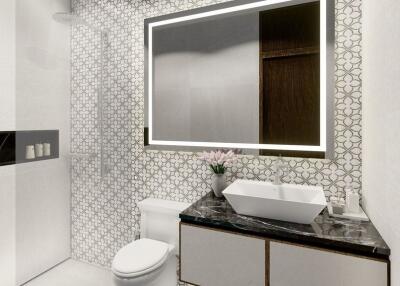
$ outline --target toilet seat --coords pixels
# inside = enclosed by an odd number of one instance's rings
[[[115,275],[122,278],[133,278],[147,274],[162,266],[167,259],[171,248],[169,244],[160,241],[144,238],[132,242],[119,250],[114,259],[112,265],[112,270]]]

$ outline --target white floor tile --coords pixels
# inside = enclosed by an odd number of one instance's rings
[[[71,259],[59,265],[24,285],[25,286],[113,286],[112,275],[110,271],[106,269],[91,265],[86,263],[76,261]]]

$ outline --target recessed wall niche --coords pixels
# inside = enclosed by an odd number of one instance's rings
[[[0,166],[24,163],[54,159],[59,157],[59,130],[31,130],[29,131],[0,131]]]

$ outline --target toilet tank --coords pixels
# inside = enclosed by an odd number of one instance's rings
[[[178,251],[179,245],[179,213],[191,205],[187,203],[185,203],[165,200],[149,198],[137,203],[141,213],[140,232],[141,238],[148,238],[165,242],[175,246],[176,251]]]

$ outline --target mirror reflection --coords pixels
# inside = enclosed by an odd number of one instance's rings
[[[174,142],[196,146],[234,147],[228,144],[242,144],[259,149],[280,149],[278,145],[285,145],[283,150],[298,150],[323,151],[321,145],[321,110],[326,107],[321,105],[321,81],[320,24],[320,2],[316,1],[292,6],[246,10],[162,25],[154,25],[151,30],[151,46],[149,50],[151,85],[148,96],[149,118],[145,121],[150,133],[151,144]]]

